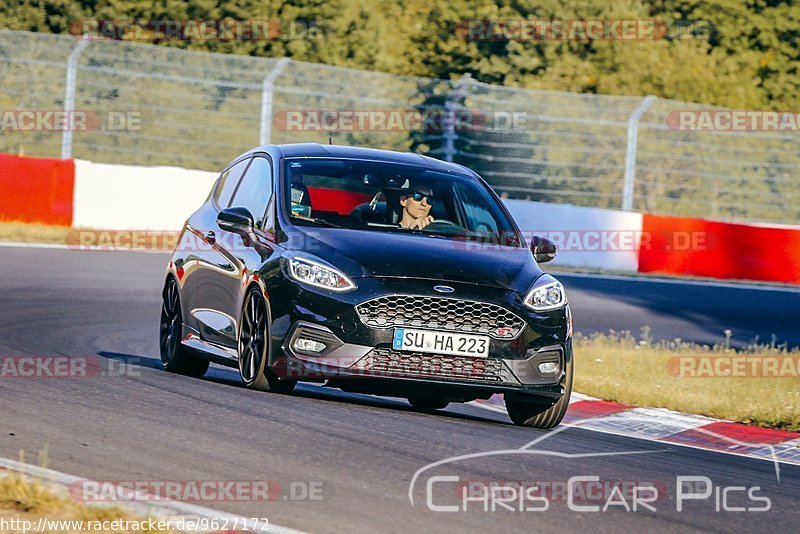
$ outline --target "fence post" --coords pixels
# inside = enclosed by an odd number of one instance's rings
[[[635,179],[635,171],[638,136],[638,127],[640,118],[652,104],[656,100],[656,96],[647,96],[634,111],[629,118],[627,132],[627,144],[625,164],[624,185],[622,203],[622,207],[623,211],[631,211],[633,207],[633,198]]]
[[[66,83],[64,105],[64,109],[67,119],[62,136],[61,159],[70,159],[72,156],[72,143],[74,123],[74,112],[77,72],[79,56],[89,43],[89,36],[85,34],[72,51],[68,59],[66,73]]]
[[[461,101],[465,97],[469,85],[472,81],[471,75],[467,72],[457,81],[454,90],[450,92],[445,102],[445,118],[444,116],[445,130],[443,137],[444,142],[443,149],[443,157],[445,161],[453,162],[456,150],[455,147],[455,142],[457,138],[456,125],[456,116],[455,112],[461,107]]]
[[[263,80],[262,87],[262,96],[260,126],[260,145],[265,145],[270,144],[272,120],[272,108],[274,84],[277,79],[285,68],[292,60],[284,57],[279,60]]]

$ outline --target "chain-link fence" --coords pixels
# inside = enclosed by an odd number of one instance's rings
[[[669,126],[668,118],[677,111],[708,111],[712,107],[660,99],[579,94],[509,88],[478,83],[467,77],[453,81],[406,77],[284,60],[204,53],[146,44],[103,40],[80,40],[69,36],[0,31],[0,111],[4,111],[0,140],[1,152],[140,165],[168,165],[216,171],[241,152],[263,142],[329,142],[425,153],[467,165],[481,174],[505,197],[720,219],[796,223],[800,220],[800,136],[796,131],[748,132],[689,131]],[[23,128],[8,121],[22,110],[66,110],[86,111],[94,116],[91,129]],[[448,119],[417,127],[386,124],[387,116],[406,111]],[[344,114],[374,111],[384,122],[342,127]],[[317,120],[326,113],[338,118],[335,125]]]

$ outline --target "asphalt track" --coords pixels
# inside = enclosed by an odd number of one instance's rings
[[[236,373],[214,366],[205,379],[193,379],[162,372],[157,355],[157,320],[166,255],[0,247],[0,356],[88,356],[124,370],[120,375],[83,378],[0,378],[0,456],[15,458],[22,448],[33,462],[38,451],[46,450],[50,468],[87,478],[103,480],[276,480],[287,493],[292,482],[321,483],[321,500],[202,503],[248,517],[266,517],[276,524],[314,532],[536,532],[645,530],[658,532],[795,530],[799,522],[800,468],[781,464],[779,481],[770,462],[569,428],[550,433],[511,426],[505,416],[469,405],[452,407],[435,415],[414,412],[404,401],[345,394],[306,384],[291,396],[250,392],[240,386]],[[578,331],[650,327],[656,337],[715,341],[729,327],[741,341],[759,335],[763,341],[772,334],[798,344],[799,292],[621,280],[562,275],[575,311]],[[654,510],[611,507],[607,512],[575,512],[555,495],[546,511],[484,511],[482,503],[469,503],[468,511],[434,512],[425,505],[429,475],[457,476],[462,482],[479,480],[565,482],[571,477],[596,475],[606,482],[654,483],[663,490]],[[676,509],[676,476],[707,476],[716,487],[744,486],[771,500],[769,512],[716,511],[715,499],[689,502],[680,514]],[[422,472],[412,489],[414,504],[409,500],[409,485],[416,472],[429,464],[459,455],[519,448],[540,437],[527,454],[497,454],[465,459]],[[455,504],[455,485],[437,481],[432,494],[434,504]],[[762,506],[735,496],[729,505]]]

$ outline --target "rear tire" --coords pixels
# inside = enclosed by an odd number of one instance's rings
[[[446,408],[449,404],[449,402],[444,400],[427,397],[409,397],[408,401],[415,409],[423,411],[433,411]]]
[[[545,402],[539,402],[510,397],[505,399],[506,408],[509,416],[515,425],[544,429],[554,428],[560,424],[568,408],[572,390],[574,364],[571,360],[568,368],[564,394],[555,404],[549,405]]]
[[[259,290],[251,287],[246,296],[241,315],[238,344],[239,366],[240,376],[247,388],[259,391],[267,391],[281,393],[290,393],[296,385],[296,381],[281,380],[268,367],[271,344],[271,315],[266,301]]]
[[[160,353],[163,368],[168,371],[194,377],[202,377],[207,371],[209,367],[209,361],[195,357],[181,344],[183,328],[181,305],[177,284],[174,278],[170,278],[164,288],[160,327]]]

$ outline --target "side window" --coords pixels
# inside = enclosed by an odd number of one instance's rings
[[[231,206],[244,207],[250,211],[255,219],[256,226],[260,227],[264,221],[267,212],[267,208],[273,194],[272,168],[268,159],[256,156],[235,192]]]
[[[463,207],[468,220],[466,221],[468,230],[484,235],[497,235],[498,232],[497,223],[491,213],[486,208],[486,201],[476,196],[474,188],[467,187],[457,184],[457,188],[459,195],[463,202]]]
[[[223,173],[220,178],[214,196],[216,203],[223,209],[231,206],[231,199],[238,183],[242,175],[246,169],[250,161],[249,157],[236,164]]]

